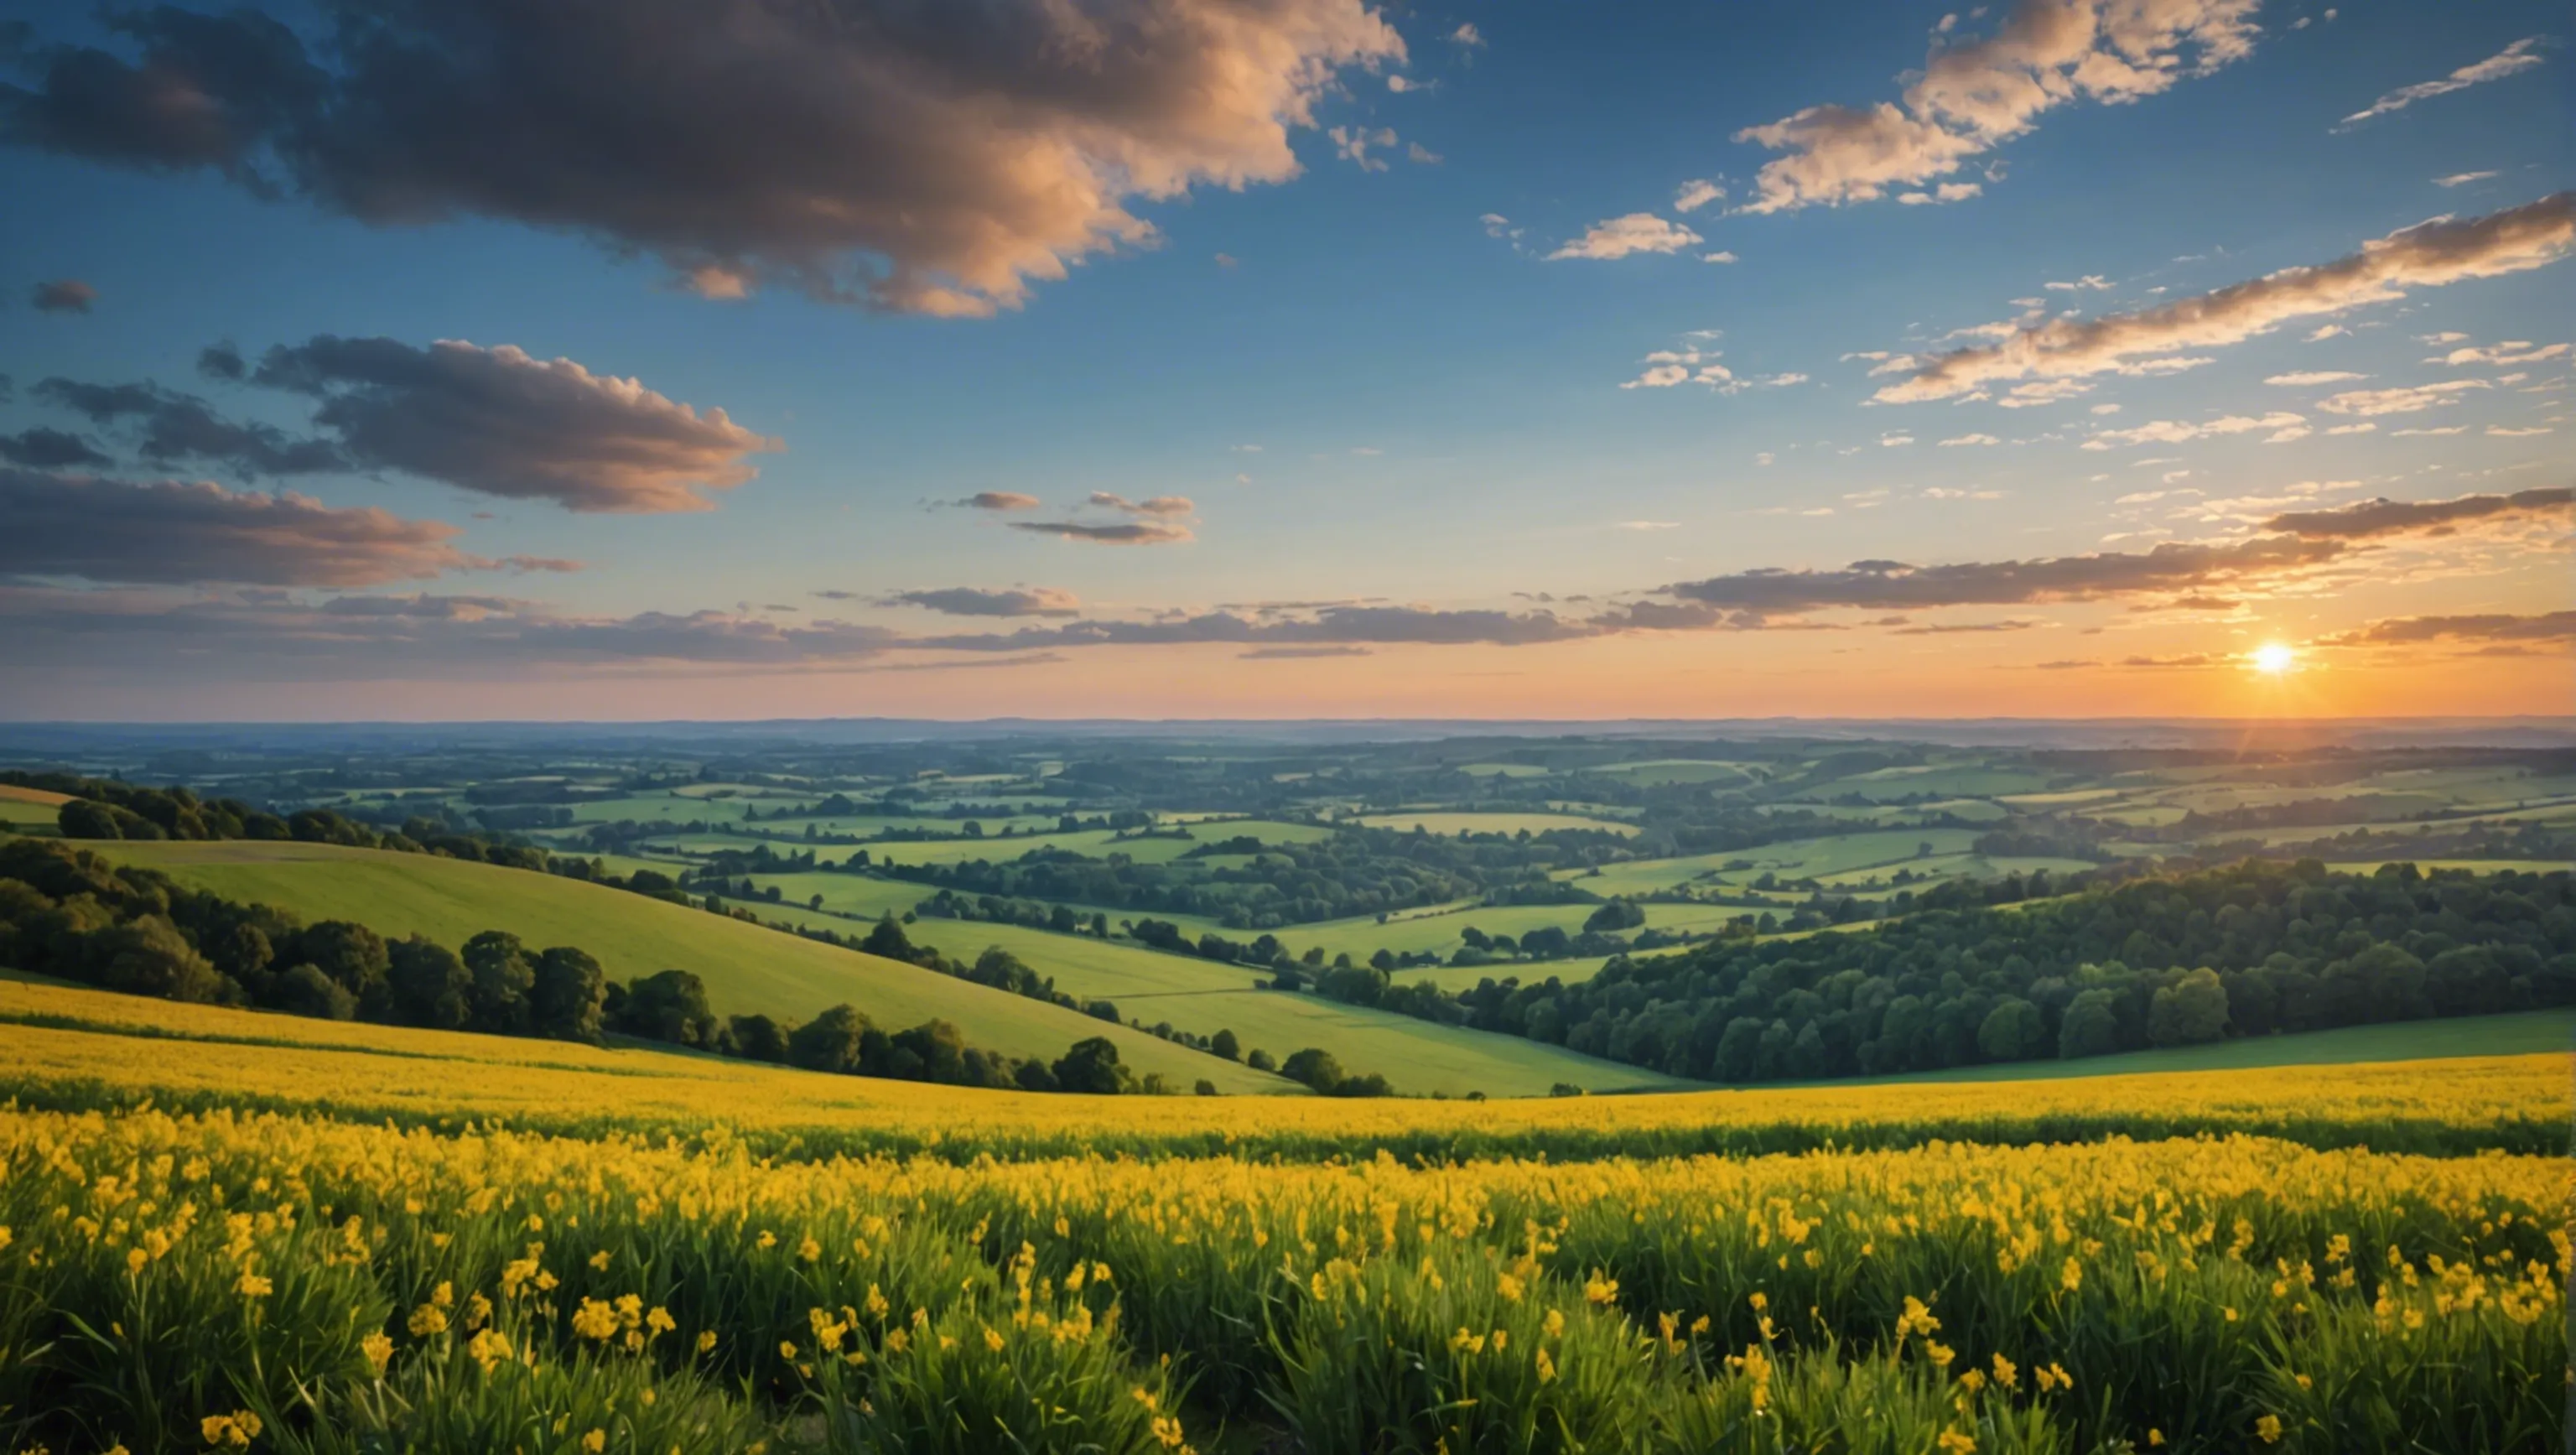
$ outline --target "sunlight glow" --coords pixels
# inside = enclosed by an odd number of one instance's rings
[[[2250,663],[2256,671],[2269,675],[2280,675],[2292,669],[2296,663],[2296,654],[2293,648],[2283,643],[2273,642],[2257,646],[2250,655]]]

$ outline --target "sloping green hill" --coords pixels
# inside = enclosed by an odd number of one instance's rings
[[[276,904],[309,920],[354,920],[391,937],[418,932],[453,948],[483,929],[505,929],[533,946],[572,945],[585,949],[619,980],[675,967],[700,974],[718,1011],[804,1018],[844,1000],[891,1029],[938,1017],[959,1024],[972,1044],[1017,1056],[1059,1057],[1076,1039],[1109,1034],[1139,1074],[1158,1071],[1184,1088],[1205,1077],[1227,1092],[1276,1092],[1294,1089],[1278,1078],[1058,1007],[895,962],[605,887],[538,873],[433,857],[312,844],[228,841],[90,844],[121,861],[162,870],[183,883],[240,900]]]
[[[1346,1005],[1316,995],[1255,989],[1262,972],[1134,945],[989,922],[968,922],[924,916],[905,928],[910,939],[971,961],[988,946],[1001,946],[1078,998],[1111,1000],[1127,1018],[1210,1036],[1222,1029],[1234,1030],[1246,1052],[1261,1048],[1279,1059],[1308,1046],[1330,1050],[1350,1073],[1383,1073],[1399,1091],[1415,1094],[1484,1092],[1492,1096],[1544,1095],[1561,1082],[1597,1091],[1673,1089],[1692,1085],[1634,1066],[1589,1057],[1549,1044],[1432,1023],[1388,1011]],[[854,932],[865,926],[791,906],[757,906],[763,915]],[[808,881],[826,879],[881,885],[847,876],[782,876],[792,898]],[[1564,966],[1588,974],[1597,960]]]

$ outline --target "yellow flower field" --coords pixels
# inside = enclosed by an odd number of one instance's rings
[[[12,1450],[1038,1451],[1777,1452],[2556,1450],[2563,1434],[2567,1160],[2498,1150],[2566,1084],[2563,1057],[2034,1083],[1476,1104],[1011,1096],[829,1078],[677,1057],[319,1024],[12,984],[0,992],[18,1107],[0,1113],[0,1435]],[[2410,1122],[2453,1127],[2442,1156],[2373,1150]],[[1636,1138],[1744,1144],[1688,1155],[1625,1156]],[[1800,1127],[1847,1147],[1750,1150]],[[2265,1117],[2319,1141],[2230,1131]],[[2121,1117],[2195,1134],[2122,1136]]]

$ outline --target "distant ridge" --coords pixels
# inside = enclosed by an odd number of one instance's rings
[[[1392,719],[978,719],[850,718],[636,722],[516,721],[297,723],[0,723],[0,758],[63,758],[126,750],[249,752],[347,747],[452,749],[486,745],[736,744],[760,740],[826,744],[1095,739],[1303,744],[1436,741],[1455,738],[1654,739],[1694,742],[1794,739],[1906,742],[1962,747],[2231,749],[2244,752],[2445,747],[2517,749],[2576,747],[2576,715],[2562,716],[2293,719],[2177,718],[1807,718],[1560,720]]]

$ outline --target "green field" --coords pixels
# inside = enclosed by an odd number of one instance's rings
[[[61,804],[67,801],[63,795],[0,784],[0,831],[34,834],[49,834],[55,832]]]
[[[1732,785],[1759,781],[1759,771],[1731,762],[1685,759],[1663,759],[1587,767],[1585,773],[1615,778],[1640,786],[1660,786],[1702,783]]]
[[[1417,830],[1444,837],[1463,833],[1490,834],[1541,833],[1550,830],[1591,830],[1631,836],[1639,831],[1636,826],[1596,817],[1556,813],[1522,812],[1425,811],[1372,814],[1351,821],[1364,826],[1409,833]]]
[[[1479,1089],[1493,1096],[1543,1095],[1561,1082],[1605,1092],[1689,1085],[1642,1069],[1579,1055],[1555,1046],[1438,1025],[1393,1013],[1344,1005],[1312,994],[1255,989],[1266,972],[1152,949],[1124,940],[1107,941],[1011,925],[922,916],[904,928],[910,939],[970,962],[986,948],[999,945],[1078,998],[1112,1000],[1126,1019],[1209,1035],[1231,1028],[1246,1049],[1267,1049],[1276,1059],[1309,1045],[1331,1050],[1351,1072],[1381,1072],[1402,1092],[1460,1094]],[[865,926],[795,908],[806,884],[838,882],[886,889],[909,888],[853,876],[800,874],[775,880],[788,888],[789,906],[752,905],[763,916],[857,933]],[[1599,969],[1598,959],[1539,966],[1541,972],[1583,979]]]
[[[626,979],[676,967],[701,975],[717,1011],[807,1018],[831,1004],[847,1001],[889,1027],[907,1027],[936,1016],[959,1024],[971,1043],[1016,1056],[1053,1058],[1087,1035],[1110,1034],[1139,1075],[1158,1071],[1186,1087],[1202,1076],[1236,1092],[1288,1090],[1288,1082],[1057,1007],[894,962],[616,890],[548,875],[441,858],[308,844],[235,842],[208,843],[109,843],[96,846],[116,859],[162,870],[183,883],[237,899],[278,905],[313,921],[348,918],[390,936],[419,932],[452,948],[484,929],[508,930],[534,946],[573,944],[596,956],[613,978]]]

